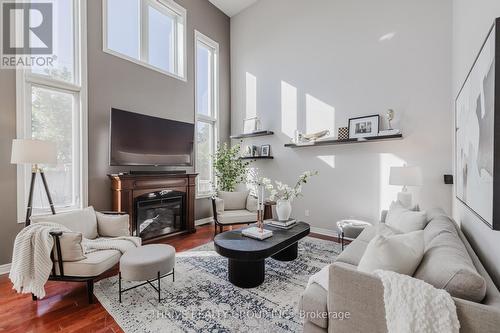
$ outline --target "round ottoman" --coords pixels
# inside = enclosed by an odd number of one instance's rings
[[[340,231],[342,250],[344,250],[344,244],[345,238],[352,240],[358,237],[359,235],[366,227],[371,226],[371,223],[363,221],[350,219],[348,220],[342,220],[337,222],[337,227]]]
[[[119,299],[120,303],[122,293],[146,284],[150,284],[158,293],[158,299],[161,300],[160,285],[161,278],[171,275],[175,281],[174,269],[175,263],[175,248],[166,244],[150,244],[128,250],[123,254],[120,260],[119,277]],[[122,279],[129,281],[147,281],[141,284],[122,290],[121,283]],[[158,285],[156,288],[151,282],[157,279]]]

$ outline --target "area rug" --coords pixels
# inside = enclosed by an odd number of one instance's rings
[[[212,243],[176,255],[175,282],[169,277],[162,279],[162,299],[159,304],[156,291],[148,285],[134,289],[122,295],[122,303],[118,303],[118,280],[116,276],[99,281],[95,286],[94,294],[125,332],[302,332],[302,321],[298,308],[299,299],[307,284],[308,278],[326,265],[330,264],[340,252],[340,245],[333,242],[309,237],[299,241],[299,255],[296,260],[289,262],[282,262],[271,259],[266,260],[266,275],[264,283],[256,288],[244,289],[233,286],[227,279],[227,259],[218,255],[214,250]],[[133,284],[124,283],[123,287],[127,288]]]

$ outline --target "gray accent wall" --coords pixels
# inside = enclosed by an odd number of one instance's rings
[[[500,16],[500,2],[496,0],[453,0],[453,68],[452,77],[453,97],[456,97],[484,41],[491,26],[496,18]],[[458,222],[484,265],[487,269],[498,287],[500,287],[500,231],[494,231],[486,225],[468,208],[454,197],[453,202],[453,218]],[[455,114],[454,108],[450,113]]]
[[[110,184],[106,174],[127,171],[130,167],[109,167],[109,114],[111,106],[139,113],[193,123],[195,118],[194,79],[194,30],[197,30],[219,43],[220,58],[220,94],[219,98],[220,108],[219,139],[224,142],[229,137],[230,119],[230,19],[207,0],[176,0],[187,12],[187,81],[178,80],[150,69],[108,54],[102,51],[102,1],[88,1],[88,102],[89,172],[88,176],[89,190],[89,204],[100,210],[106,210],[111,208]],[[0,196],[1,227],[0,240],[0,265],[11,262],[13,242],[22,225],[16,223],[16,167],[10,164],[11,141],[16,136],[16,109],[15,72],[11,70],[0,70],[0,99],[2,103],[0,113]],[[198,199],[196,203],[196,219],[210,216],[211,212],[208,199]]]

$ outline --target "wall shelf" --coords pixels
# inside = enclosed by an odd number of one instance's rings
[[[246,160],[261,159],[274,159],[274,156],[242,156],[244,157],[240,157],[240,159]]]
[[[318,141],[314,143],[295,144],[293,143],[286,144],[283,146],[290,148],[300,148],[320,146],[335,145],[354,144],[359,143],[376,142],[394,140],[399,140],[403,138],[403,134],[397,134],[395,135],[390,135],[371,137],[360,139],[335,140],[330,140]]]
[[[242,139],[246,138],[262,136],[272,135],[275,133],[272,131],[264,130],[266,131],[259,131],[251,133],[234,135],[230,136],[231,139]]]

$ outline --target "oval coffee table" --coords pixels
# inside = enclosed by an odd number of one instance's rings
[[[266,225],[264,229],[273,230],[273,236],[264,240],[258,240],[247,237],[240,234],[242,229],[224,232],[217,235],[214,239],[215,251],[228,259],[228,278],[231,283],[239,287],[246,288],[251,288],[256,287],[263,283],[265,278],[265,259],[269,257],[281,261],[291,261],[297,258],[298,250],[298,241],[306,236],[310,233],[310,225],[304,222],[298,222],[293,228],[286,230]]]

